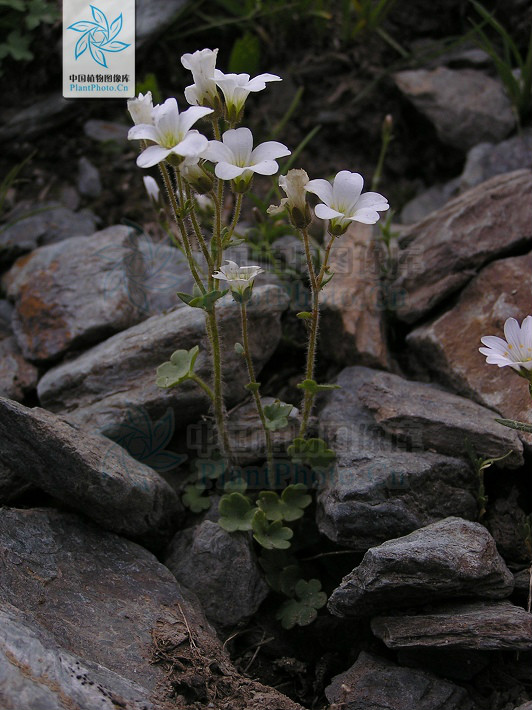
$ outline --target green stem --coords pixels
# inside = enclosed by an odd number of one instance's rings
[[[185,185],[187,200],[191,202],[190,219],[201,250],[208,267],[208,271],[209,289],[212,290],[213,279],[212,278],[212,274],[214,270],[214,265],[206,242],[197,219],[192,192],[187,182]]]
[[[271,433],[267,426],[266,419],[258,390],[253,386],[252,392],[258,414],[264,431],[266,444],[267,455],[268,471],[272,474],[274,469],[273,464],[273,453],[271,437]],[[244,354],[246,361],[251,385],[258,385],[251,356],[249,345],[247,321],[247,310],[245,302],[241,301],[242,336],[243,340]]]
[[[328,264],[331,250],[335,237],[331,235],[325,251],[324,258],[318,276],[316,275],[312,261],[308,231],[304,228],[301,232],[305,249],[305,253],[309,275],[311,289],[312,303],[312,311],[307,352],[305,379],[310,380],[314,380],[314,375],[317,338],[319,326],[319,294]],[[315,395],[306,389],[302,404],[302,418],[299,433],[299,437],[304,437],[312,409]]]
[[[229,228],[229,236],[233,236],[232,235],[239,221],[241,212],[243,197],[243,193],[238,193],[237,196],[234,211],[233,218],[231,224]]]
[[[233,459],[227,430],[225,424],[225,410],[223,397],[222,369],[219,332],[216,317],[215,304],[213,304],[212,310],[206,313],[207,323],[207,330],[212,350],[213,372],[213,402],[215,418],[222,455],[225,458],[231,463]]]
[[[200,376],[195,373],[191,373],[190,379],[197,383],[204,391],[210,399],[214,402],[214,392]]]
[[[183,220],[180,216],[179,209],[169,174],[165,165],[160,163],[161,172],[169,198],[175,220],[180,230],[185,250],[185,254],[193,277],[202,294],[206,294],[206,290],[199,276],[196,263],[193,256],[185,224]]]

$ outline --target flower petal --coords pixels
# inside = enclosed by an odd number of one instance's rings
[[[316,206],[314,211],[317,217],[321,219],[332,219],[345,216],[342,213],[337,211],[321,203]]]
[[[213,109],[199,106],[192,106],[180,114],[179,125],[180,123],[180,129],[184,134],[189,131],[194,124],[201,118],[213,112]]]
[[[128,140],[134,140],[138,139],[151,140],[157,142],[159,138],[159,134],[153,125],[143,124],[139,124],[130,128],[128,134]]]
[[[140,154],[137,159],[137,165],[142,168],[149,168],[163,161],[171,152],[171,150],[162,147],[158,145],[149,146],[149,147]]]
[[[504,355],[508,350],[508,343],[500,337],[496,336],[483,336],[480,341],[489,348],[496,352]]]
[[[185,138],[174,147],[172,148],[172,152],[182,156],[199,156],[208,147],[208,139],[197,131],[192,131],[187,134]]]
[[[384,211],[390,208],[387,199],[378,193],[374,192],[367,192],[360,195],[356,203],[356,209],[369,208],[379,211]]]
[[[235,178],[241,175],[245,172],[245,168],[239,167],[231,163],[225,162],[217,162],[215,169],[215,175],[219,178],[223,180],[230,180]]]
[[[250,164],[253,165],[265,160],[274,160],[278,158],[290,155],[291,151],[282,143],[275,141],[267,141],[257,146],[251,153],[251,157]]]
[[[357,221],[361,223],[368,224],[374,224],[381,218],[378,212],[372,209],[366,208],[367,209],[356,210],[354,214],[346,217],[352,221]]]
[[[274,160],[263,160],[258,163],[250,166],[248,166],[251,171],[259,174],[266,175],[272,175],[276,173],[279,169],[278,163]]]
[[[221,141],[211,140],[208,145],[202,156],[205,159],[213,163],[222,162],[232,163],[234,158],[232,151],[223,143]]]
[[[361,194],[364,182],[362,176],[357,173],[352,173],[345,170],[339,172],[334,179],[332,191],[333,191],[333,202],[330,206],[343,210],[348,217],[354,210],[354,208]]]
[[[279,76],[267,73],[256,76],[248,82],[246,87],[249,91],[254,92],[260,91],[266,88],[266,82],[279,81],[283,80]]]
[[[529,315],[523,320],[521,328],[521,333],[526,349],[532,349],[532,316]]]
[[[233,163],[240,165],[249,165],[251,153],[253,148],[253,136],[251,131],[246,127],[241,127],[236,129],[231,129],[225,132],[222,137],[223,143],[232,151],[234,158]]]
[[[314,194],[325,204],[329,206],[332,200],[333,191],[332,186],[329,182],[323,179],[315,179],[310,181],[305,185],[305,190]]]
[[[514,362],[520,359],[521,346],[524,346],[522,339],[520,326],[515,318],[508,318],[505,323],[504,328],[505,336],[509,346],[510,356]]]

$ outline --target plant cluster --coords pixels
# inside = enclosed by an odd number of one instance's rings
[[[52,24],[59,16],[57,4],[44,0],[0,0],[0,27],[4,38],[0,43],[0,77],[2,73],[2,63],[5,58],[9,57],[16,61],[29,61],[34,57],[31,47],[36,29],[42,24]]]

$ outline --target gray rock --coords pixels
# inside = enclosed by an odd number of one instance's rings
[[[86,710],[116,710],[117,706],[129,710],[157,710],[150,700],[147,690],[100,665],[83,659],[61,647],[52,634],[36,624],[29,616],[10,604],[4,604],[0,611],[0,672],[1,700],[5,708],[23,707],[27,710],[62,710],[66,707],[82,707]]]
[[[331,704],[335,703],[344,710],[410,710],[475,710],[475,706],[464,689],[425,671],[400,667],[393,663],[363,651],[353,666],[344,673],[333,678],[331,685],[325,691],[326,697]]]
[[[526,702],[523,704],[519,705],[519,707],[517,707],[513,710],[532,710],[532,701],[530,702]]]
[[[129,456],[121,447],[102,437],[80,432],[55,415],[39,408],[32,409],[0,397],[0,461],[8,470],[86,515],[104,528],[135,538],[155,542],[165,538],[180,506],[174,491],[159,474]]]
[[[493,538],[482,525],[454,517],[450,517],[397,539],[389,541],[369,550],[358,567],[345,577],[329,599],[328,607],[332,613],[338,616],[362,616],[389,609],[431,602],[457,596],[487,599],[501,599],[509,596],[513,588],[513,577],[498,553]]]
[[[137,0],[136,7],[136,46],[139,47],[166,29],[179,12],[186,5],[186,0]]]
[[[361,403],[372,412],[377,423],[387,432],[434,451],[452,456],[468,456],[468,443],[479,457],[492,458],[510,455],[499,463],[501,467],[515,468],[523,465],[522,444],[516,432],[501,426],[495,420],[497,413],[459,396],[447,392],[432,384],[410,381],[390,373],[376,372],[369,381],[365,382],[358,391]],[[412,437],[412,431],[421,436]]]
[[[514,574],[514,593],[521,599],[527,599],[530,592],[531,586],[531,573],[529,567],[519,571]]]
[[[271,245],[273,254],[278,257],[281,263],[279,265],[280,268],[287,267],[299,274],[307,274],[305,250],[302,240],[294,236],[289,234],[275,240]]]
[[[398,649],[397,656],[397,661],[402,665],[433,672],[440,677],[444,677],[450,680],[465,681],[471,680],[479,673],[489,665],[490,654],[480,653],[474,650],[462,649],[452,649],[448,651],[440,648],[433,648],[421,647],[415,648]]]
[[[78,160],[78,177],[77,184],[79,192],[83,195],[94,198],[98,197],[101,193],[102,186],[98,169],[84,156]]]
[[[463,191],[471,188],[497,175],[525,168],[529,168],[532,163],[532,129],[525,129],[521,134],[510,138],[498,144],[488,143],[481,143],[475,146],[468,152],[465,166],[460,177],[460,190]]]
[[[433,212],[443,207],[458,191],[459,183],[459,179],[455,178],[445,183],[434,185],[420,193],[406,204],[401,211],[400,219],[403,224],[412,224],[422,220]]]
[[[90,235],[96,231],[96,218],[90,210],[83,210],[75,212],[57,202],[44,202],[42,203],[25,203],[18,206],[8,217],[7,223],[0,231],[0,265],[5,265],[11,263],[18,257],[40,246],[55,243],[71,237]]]
[[[523,532],[526,528],[527,515],[518,503],[519,493],[517,488],[513,486],[505,498],[498,498],[493,501],[489,500],[487,513],[483,521],[495,540],[498,550],[505,560],[518,564],[530,562],[530,554],[525,543]]]
[[[36,367],[25,360],[14,337],[8,337],[0,340],[0,396],[5,397],[19,401],[23,400],[26,394],[36,389],[38,378],[38,371]]]
[[[79,657],[81,666],[88,669],[89,679],[117,693],[110,699],[134,701],[136,688],[141,688],[139,696],[148,699],[159,709],[167,706],[184,707],[196,701],[207,706],[216,689],[216,707],[222,710],[301,710],[300,706],[275,691],[238,675],[212,629],[206,621],[194,596],[180,587],[171,573],[151,553],[134,543],[102,531],[72,515],[52,510],[0,510],[0,603],[14,605],[39,626],[39,639],[48,651],[43,660],[53,662],[50,651],[56,659],[50,669],[64,677],[61,668],[67,673],[72,656]],[[65,654],[63,667],[55,652],[54,641]],[[69,678],[67,686],[74,692],[78,686]],[[56,702],[45,710],[65,707]],[[126,705],[127,710],[138,710],[135,704]],[[27,677],[25,687],[30,688],[33,682]]]
[[[395,312],[400,319],[410,323],[420,318],[447,297],[461,288],[474,276],[475,271],[490,261],[509,253],[524,249],[532,243],[532,202],[529,198],[532,188],[532,170],[522,170],[497,176],[453,199],[440,210],[432,214],[422,221],[405,229],[400,238],[401,250],[399,256],[398,277],[393,284],[394,291],[403,296]]]
[[[494,602],[450,603],[421,611],[417,614],[408,613],[403,615],[374,617],[371,622],[371,631],[390,648],[419,647],[458,649],[497,650],[528,650],[532,648],[532,616],[521,607],[516,606],[507,601]]]
[[[16,499],[22,494],[32,487],[30,484],[25,476],[17,474],[0,462],[0,506],[7,504]]]
[[[462,150],[468,150],[481,141],[499,141],[505,138],[515,126],[515,119],[510,102],[500,81],[492,78],[483,72],[472,69],[451,70],[445,67],[439,67],[433,70],[422,69],[403,71],[394,75],[395,82],[400,90],[434,125],[441,141],[446,144]]]
[[[196,594],[209,621],[217,626],[225,627],[235,625],[253,615],[268,594],[268,587],[264,581],[251,547],[250,538],[246,533],[239,532],[230,534],[222,529],[217,523],[206,520],[198,526],[178,532],[170,544],[165,563],[178,581]]]
[[[24,356],[31,361],[44,362],[56,359],[69,350],[88,346],[136,323],[143,318],[129,289],[131,229],[123,226],[114,226],[87,237],[74,237],[56,244],[39,248],[27,257],[17,261],[6,275],[4,281],[8,296],[15,301],[14,331]]]
[[[170,406],[174,411],[176,427],[183,426],[196,420],[209,409],[209,402],[205,394],[193,383],[187,382],[171,390],[163,390],[155,386],[155,369],[170,357],[173,351],[201,345],[195,369],[203,378],[210,379],[211,368],[206,334],[204,313],[199,309],[179,308],[165,315],[154,316],[96,346],[75,359],[49,370],[39,382],[38,392],[42,405],[56,412],[61,412],[68,420],[91,429],[113,431],[126,421],[130,407],[144,406],[150,417],[159,418]],[[280,317],[289,302],[286,293],[276,286],[255,287],[253,299],[248,308],[249,320],[250,347],[257,374],[276,348],[281,335]],[[220,329],[224,345],[223,350],[224,371],[231,374],[226,377],[226,397],[228,405],[232,406],[245,397],[248,374],[242,357],[234,352],[234,343],[241,341],[239,308],[229,295],[219,302]]]
[[[64,99],[59,91],[42,98],[34,97],[31,105],[17,112],[3,112],[0,122],[0,141],[7,142],[14,138],[23,137],[25,141],[51,129],[56,130],[62,123],[67,121],[77,110],[77,102],[68,101]]]
[[[4,299],[0,299],[0,340],[7,337],[13,335],[12,325],[11,324],[13,313],[13,307],[10,302]]]
[[[530,297],[530,274],[532,270],[532,254],[499,260],[484,268],[463,291],[454,306],[432,321],[415,329],[407,337],[407,343],[418,361],[446,386],[498,412],[505,418],[532,423],[532,411],[526,382],[507,367],[499,368],[493,365],[487,365],[485,357],[478,352],[481,337],[487,335],[503,335],[503,326],[508,317],[515,317],[521,322],[530,311],[528,306]],[[531,435],[521,434],[521,439],[530,445],[532,441]]]
[[[321,433],[337,453],[336,467],[323,481],[323,486],[318,495],[317,518],[320,531],[335,542],[363,552],[389,539],[403,535],[450,515],[473,518],[477,516],[476,492],[478,488],[478,481],[470,466],[463,460],[423,450],[423,426],[418,422],[405,423],[404,434],[408,435],[409,443],[388,434],[376,423],[370,411],[364,406],[359,396],[360,389],[384,374],[364,367],[346,368],[336,379],[341,388],[330,392],[320,416]]]
[[[95,119],[91,119],[84,123],[83,129],[86,136],[98,142],[104,143],[109,141],[113,141],[120,144],[127,145],[128,133],[130,126],[124,123],[119,123]]]

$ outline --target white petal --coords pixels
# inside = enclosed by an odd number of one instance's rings
[[[513,361],[518,361],[521,350],[520,345],[524,345],[521,334],[521,330],[517,321],[515,318],[509,318],[505,321],[504,330],[505,336],[509,346],[510,356]]]
[[[389,209],[389,205],[387,199],[378,193],[374,192],[366,192],[359,197],[356,203],[356,209],[368,208],[372,208],[373,210],[382,211]]]
[[[233,179],[241,175],[245,172],[245,168],[238,167],[231,163],[223,162],[218,162],[215,168],[215,175],[219,178],[223,180],[228,180]]]
[[[176,98],[169,98],[160,106],[155,107],[153,112],[155,127],[158,132],[164,137],[173,136],[177,139],[179,131],[179,126],[180,118]]]
[[[273,175],[279,170],[279,166],[277,162],[273,160],[263,160],[258,163],[248,167],[253,172],[263,175]]]
[[[521,333],[526,349],[532,348],[532,316],[529,315],[523,320],[521,328]]]
[[[208,142],[207,138],[198,132],[196,131],[190,131],[184,139],[184,140],[177,144],[171,151],[182,156],[198,156],[207,148]]]
[[[344,216],[343,214],[321,203],[316,206],[314,211],[317,217],[321,219],[331,219]]]
[[[290,155],[291,151],[283,144],[275,141],[267,141],[257,146],[251,153],[251,157],[250,164],[253,165],[265,160],[274,160],[278,158]]]
[[[204,158],[214,163],[223,162],[232,163],[234,159],[232,151],[220,141],[212,140],[208,142],[208,146],[202,156]]]
[[[192,106],[197,106],[200,102],[202,97],[199,88],[195,83],[191,85],[186,87],[184,91],[185,98],[188,103]]]
[[[232,152],[234,156],[234,163],[240,165],[250,165],[250,158],[253,146],[253,136],[250,130],[244,126],[236,129],[231,129],[225,132],[222,137],[223,142]]]
[[[381,218],[378,212],[372,209],[367,208],[367,209],[356,210],[354,214],[348,217],[351,221],[357,221],[361,223],[368,224],[374,224]]]
[[[483,336],[480,341],[489,348],[499,353],[504,354],[508,349],[508,343],[500,337],[496,336]]]
[[[149,168],[161,162],[170,154],[171,150],[162,147],[158,145],[154,145],[149,147],[140,154],[137,159],[137,165],[142,168]]]
[[[334,177],[333,188],[333,202],[331,206],[346,210],[346,214],[353,214],[349,208],[354,208],[361,194],[363,186],[363,179],[361,175],[357,173],[352,173],[348,171],[341,171]]]
[[[329,206],[332,200],[333,191],[331,184],[327,181],[323,179],[315,179],[310,181],[305,185],[305,190],[314,194],[317,195],[322,202]]]
[[[249,91],[254,92],[260,91],[266,88],[266,82],[277,81],[281,81],[282,79],[274,74],[265,73],[255,77],[249,81],[246,87]]]
[[[153,125],[144,124],[140,124],[134,126],[129,129],[128,136],[128,140],[134,140],[138,139],[151,140],[157,143],[158,137],[158,133]]]
[[[201,118],[213,112],[213,109],[197,106],[193,106],[180,114],[180,129],[184,135],[200,118]]]

